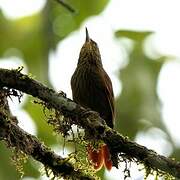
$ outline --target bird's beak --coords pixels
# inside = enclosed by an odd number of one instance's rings
[[[90,41],[89,32],[88,34],[88,29],[86,27],[86,42],[89,42]]]

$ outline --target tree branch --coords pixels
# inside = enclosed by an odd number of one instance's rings
[[[63,158],[56,154],[47,147],[42,143],[34,136],[29,134],[22,129],[17,125],[17,121],[18,120],[14,121],[15,116],[11,116],[11,113],[7,111],[9,111],[6,98],[2,92],[1,90],[0,93],[0,140],[1,140],[5,141],[7,146],[12,148],[16,147],[15,148],[32,157],[36,160],[42,163],[45,167],[46,168],[50,169],[55,177],[65,177],[63,178],[72,177],[78,179],[94,180],[94,177],[90,177],[90,176],[85,174],[83,171],[75,169],[73,165],[69,162],[68,163],[68,159]]]
[[[26,75],[24,75],[17,70],[12,70],[0,69],[0,86],[4,87],[13,88],[21,91],[36,97],[45,102],[52,107],[63,114],[65,116],[71,118],[73,124],[75,124],[85,129],[86,134],[92,134],[93,138],[97,140],[103,140],[109,147],[112,154],[118,153],[127,157],[134,159],[139,162],[144,164],[145,166],[157,171],[169,173],[171,175],[175,177],[180,178],[180,163],[160,155],[153,151],[148,149],[147,148],[129,140],[129,139],[122,136],[117,132],[113,130],[106,125],[104,120],[95,112],[87,110],[73,102],[73,101],[67,98],[63,95],[57,93],[53,90],[46,87],[40,83],[30,78]]]

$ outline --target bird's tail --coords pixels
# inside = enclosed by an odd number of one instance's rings
[[[88,145],[87,149],[88,153],[88,157],[90,161],[94,167],[95,171],[96,169],[97,171],[101,169],[103,165],[110,171],[112,167],[112,165],[111,156],[107,145],[105,144],[104,144],[97,150],[93,149],[91,145]]]

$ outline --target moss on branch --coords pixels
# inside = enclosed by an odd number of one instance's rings
[[[129,140],[128,138],[124,137],[114,130],[113,130],[106,125],[105,122],[96,112],[85,109],[66,97],[62,94],[57,93],[53,90],[34,80],[30,78],[26,75],[23,75],[20,71],[14,70],[0,69],[0,86],[3,87],[13,88],[15,89],[31,95],[38,98],[43,101],[47,104],[48,108],[53,108],[61,113],[65,117],[70,118],[72,124],[76,124],[84,129],[86,134],[90,135],[95,140],[101,140],[105,142],[109,147],[112,155],[117,153],[121,156],[124,156],[139,163],[143,163],[145,167],[149,168],[153,171],[157,171],[163,173],[168,173],[175,177],[180,178],[180,162],[177,162],[169,158],[159,155],[155,152],[151,150],[147,149],[147,148]]]
[[[17,119],[15,123],[14,119],[14,115],[13,117],[9,111],[8,113],[7,106],[8,106],[7,102],[6,95],[2,89],[0,92],[0,140],[5,142],[8,148],[12,148],[16,152],[21,154],[23,153],[30,156],[36,160],[42,163],[47,171],[51,171],[52,172],[54,177],[63,177],[67,179],[83,179],[92,180],[96,178],[90,176],[86,174],[81,170],[76,169],[69,161],[69,158],[63,158],[55,153],[46,146],[41,142],[34,136],[26,132],[17,125]]]

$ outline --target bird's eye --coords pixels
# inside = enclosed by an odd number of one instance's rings
[[[96,42],[94,41],[92,41],[92,43],[93,47],[97,48],[98,46]]]
[[[93,42],[94,46],[97,46],[97,44],[94,40]]]

